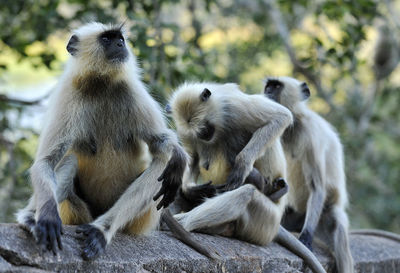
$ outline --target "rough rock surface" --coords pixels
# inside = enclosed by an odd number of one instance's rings
[[[81,259],[79,241],[75,238],[74,227],[70,226],[65,227],[65,234],[62,239],[64,248],[56,257],[49,253],[41,254],[31,235],[15,224],[0,224],[0,272],[159,272],[277,272],[281,273],[296,272],[310,272],[301,259],[276,243],[272,243],[266,247],[257,246],[236,240],[222,237],[199,234],[195,234],[195,237],[206,245],[214,247],[222,257],[220,260],[212,261],[199,254],[176,239],[169,232],[155,232],[148,236],[131,236],[118,234],[104,254],[94,261],[86,262]],[[354,258],[357,272],[400,272],[400,242],[373,236],[351,235],[351,248]],[[333,261],[328,251],[320,247],[314,247],[317,256],[327,271],[332,273]]]

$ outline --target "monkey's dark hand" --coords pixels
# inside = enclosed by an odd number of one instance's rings
[[[184,153],[179,149],[175,147],[173,154],[166,167],[161,175],[158,179],[158,181],[162,181],[162,185],[159,191],[153,198],[154,201],[158,199],[162,195],[164,196],[157,206],[158,211],[161,207],[167,208],[174,200],[176,195],[179,188],[182,183],[183,172],[186,165],[186,159]]]
[[[171,167],[167,166],[160,177],[159,176],[158,181],[162,181],[162,185],[160,190],[159,191],[153,198],[154,201],[158,199],[162,194],[163,196],[162,200],[158,203],[157,208],[158,210],[162,208],[163,207],[165,208],[169,206],[174,200],[177,192],[182,182],[182,176],[181,176],[175,172],[173,167]]]
[[[56,201],[53,199],[46,202],[43,206],[40,211],[41,211],[35,226],[33,230],[33,234],[37,242],[42,249],[43,250],[51,250],[55,256],[57,252],[57,248],[62,249],[61,235],[63,232],[62,227],[62,223],[57,210],[57,206]]]
[[[196,206],[202,203],[203,203],[205,198],[210,198],[216,196],[218,192],[218,187],[220,186],[214,186],[210,180],[209,182],[201,185],[197,185],[189,188],[184,192],[182,190],[182,194],[185,199],[189,201]]]
[[[106,244],[106,240],[103,234],[103,232],[94,226],[89,224],[85,224],[77,227],[76,233],[81,235],[80,238],[82,242],[83,247],[82,256],[84,260],[92,260],[94,259],[104,252]]]
[[[245,178],[243,174],[243,171],[239,169],[233,169],[228,176],[226,182],[221,189],[221,191],[230,191],[238,188],[244,184],[244,180]]]

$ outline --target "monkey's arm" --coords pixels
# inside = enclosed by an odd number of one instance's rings
[[[313,153],[315,149],[313,149],[307,153],[302,165],[303,172],[306,180],[307,185],[310,190],[309,196],[307,201],[307,205],[305,219],[304,223],[299,239],[301,242],[311,250],[312,250],[312,244],[314,232],[318,224],[324,205],[326,197],[326,187],[322,172],[323,168],[321,165],[323,164],[321,160],[316,160],[316,155]]]
[[[226,185],[227,190],[231,190],[241,186],[251,171],[256,160],[263,155],[268,147],[281,136],[285,129],[291,124],[293,120],[291,112],[283,106],[268,100],[266,104],[261,106],[255,100],[253,109],[249,109],[249,112],[247,116],[247,120],[243,121],[245,126],[251,124],[257,126],[258,129],[255,130],[250,140],[240,153],[236,156],[234,165],[228,177],[225,185]]]
[[[104,214],[99,217],[89,225],[83,225],[78,227],[77,232],[82,233],[84,238],[83,257],[86,259],[93,259],[104,251],[106,245],[112,238],[117,231],[125,226],[137,217],[141,216],[145,212],[149,210],[154,203],[153,198],[160,189],[161,186],[157,180],[160,176],[168,181],[165,186],[177,184],[181,182],[181,177],[179,173],[184,171],[184,166],[179,166],[180,162],[168,163],[171,153],[175,148],[176,143],[173,136],[169,132],[162,134],[154,135],[146,139],[153,159],[150,165],[126,190],[113,206]],[[171,197],[167,195],[167,200]],[[166,169],[167,164],[169,165]]]
[[[55,192],[57,185],[56,177],[54,169],[57,164],[69,148],[70,144],[68,141],[63,142],[61,141],[53,143],[50,142],[46,144],[48,151],[40,151],[30,171],[34,192],[34,198],[36,213],[36,218],[35,225],[33,229],[33,234],[38,244],[42,246],[43,249],[51,249],[55,254],[58,246],[58,248],[62,249],[61,237],[62,229],[62,224],[58,213]]]

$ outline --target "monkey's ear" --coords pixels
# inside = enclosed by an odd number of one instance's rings
[[[305,100],[309,98],[310,96],[310,91],[308,86],[304,81],[301,85],[301,89],[302,95],[303,100]]]
[[[78,51],[77,46],[79,42],[79,40],[77,36],[75,35],[73,35],[70,39],[68,43],[66,48],[69,53],[73,56],[75,55],[77,51]]]
[[[208,100],[208,99],[211,95],[211,91],[209,89],[205,88],[202,92],[200,96],[201,101],[205,101]]]

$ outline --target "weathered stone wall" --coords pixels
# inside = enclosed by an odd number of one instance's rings
[[[0,224],[0,272],[142,272],[277,272],[281,273],[298,272],[310,272],[301,259],[277,244],[273,243],[266,247],[257,246],[236,240],[215,236],[210,236],[202,234],[195,234],[195,237],[207,245],[214,247],[221,256],[221,260],[212,261],[199,254],[176,239],[167,232],[156,232],[147,237],[141,236],[136,237],[118,234],[104,254],[96,260],[91,262],[85,262],[80,257],[79,241],[75,238],[74,227],[65,227],[65,234],[62,239],[64,248],[56,257],[49,253],[41,255],[31,235],[15,224]],[[351,247],[356,265],[357,272],[368,273],[366,272],[387,273],[400,272],[400,243],[388,239],[372,236],[351,235]],[[317,256],[328,272],[332,272],[333,261],[327,250],[316,246],[315,251]]]

